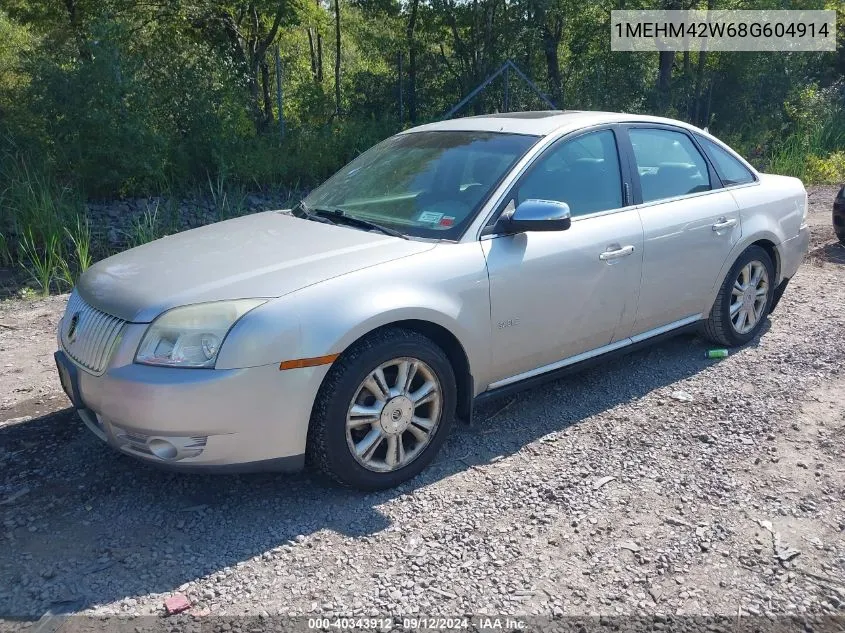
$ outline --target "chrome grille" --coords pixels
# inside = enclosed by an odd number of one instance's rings
[[[103,374],[116,343],[122,333],[125,321],[98,310],[89,305],[74,291],[69,299],[65,313],[61,323],[61,340],[64,351],[75,361],[84,368],[95,374]]]

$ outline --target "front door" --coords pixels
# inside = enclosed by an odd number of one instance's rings
[[[629,330],[635,317],[642,265],[642,228],[637,210],[625,205],[622,173],[614,130],[604,129],[566,137],[546,150],[516,184],[507,199],[506,210],[528,199],[558,200],[569,204],[573,222],[568,230],[556,232],[535,232],[493,237],[482,242],[489,272],[492,325],[492,358],[495,377],[493,387],[505,385],[528,371],[554,369],[548,366],[613,343],[619,330]]]

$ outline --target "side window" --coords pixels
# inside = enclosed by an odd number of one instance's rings
[[[641,186],[643,202],[646,202],[710,190],[711,186],[707,164],[704,158],[686,134],[663,129],[634,128],[629,130]]]
[[[698,136],[698,139],[705,152],[714,165],[717,173],[725,186],[749,183],[755,180],[754,176],[744,165],[728,152],[717,144],[706,138]]]
[[[622,207],[622,185],[619,158],[614,135],[609,129],[586,134],[554,145],[541,156],[518,186],[516,194],[517,204],[531,198],[567,202],[573,216]]]

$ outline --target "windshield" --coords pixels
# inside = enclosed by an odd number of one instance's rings
[[[371,148],[343,168],[303,200],[306,210],[341,210],[346,215],[356,217],[418,237],[455,239],[462,234],[496,184],[539,138],[534,136],[476,131],[428,131],[396,135]]]

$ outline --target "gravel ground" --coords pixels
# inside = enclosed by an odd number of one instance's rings
[[[508,614],[552,616],[688,614],[845,615],[845,286],[845,249],[835,244],[829,218],[834,188],[815,188],[811,200],[812,249],[760,339],[720,361],[704,360],[705,341],[683,336],[557,382],[482,407],[473,426],[458,426],[435,464],[414,481],[394,491],[366,494],[337,489],[310,475],[194,476],[164,473],[117,454],[101,444],[68,409],[52,368],[53,334],[65,298],[34,302],[6,301],[0,309],[0,613],[36,618],[57,605],[91,615],[164,615],[164,600],[181,592],[192,602],[188,615],[172,616],[174,624],[207,614],[413,615]]]

